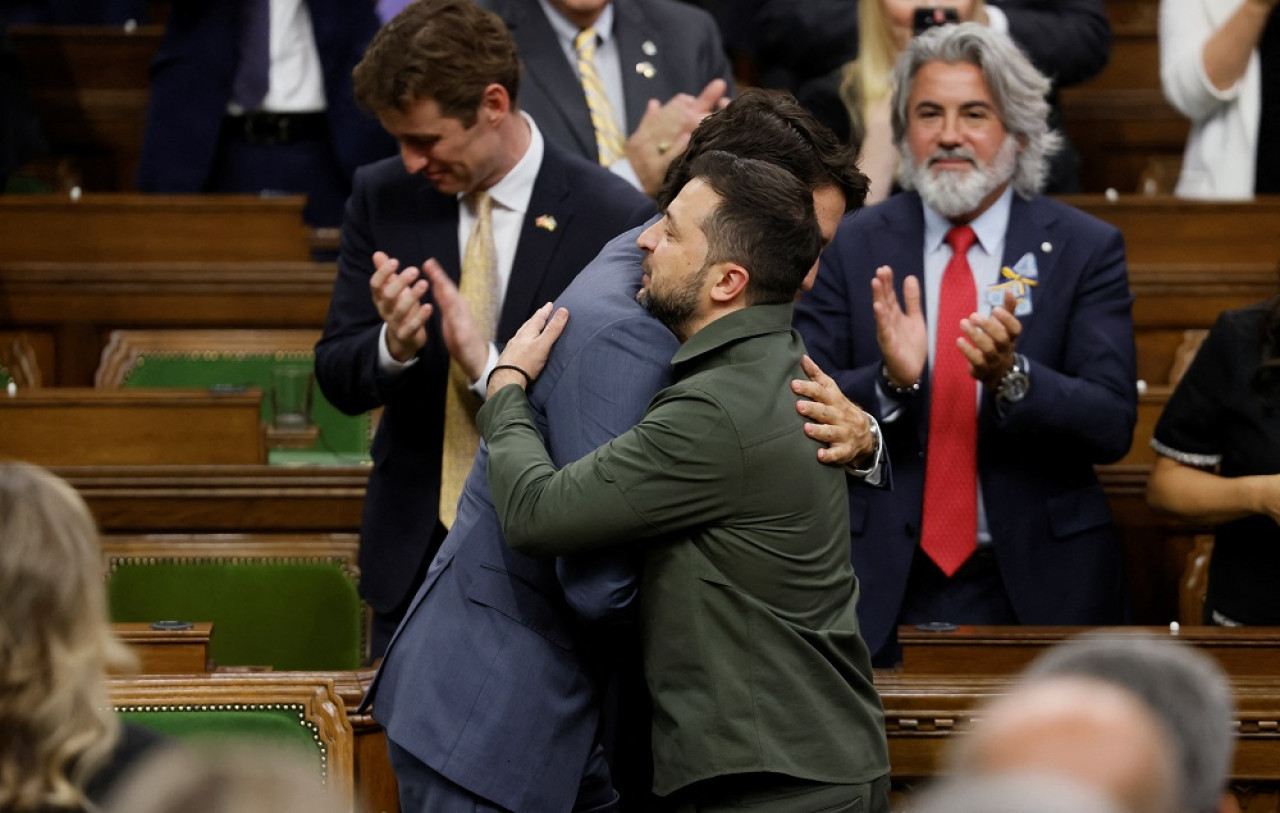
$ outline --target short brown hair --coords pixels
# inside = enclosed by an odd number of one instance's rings
[[[392,109],[403,112],[420,99],[429,98],[437,102],[443,116],[460,119],[467,128],[473,125],[486,87],[495,83],[505,87],[514,107],[520,80],[520,67],[515,43],[500,17],[479,7],[471,0],[420,0],[411,4],[378,31],[353,73],[353,90],[358,105],[375,114]]]

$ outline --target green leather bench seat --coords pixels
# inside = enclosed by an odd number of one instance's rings
[[[214,625],[210,646],[211,657],[218,666],[248,665],[269,666],[277,670],[349,670],[361,666],[364,660],[364,613],[354,577],[337,561],[279,558],[110,558],[107,585],[112,621],[154,622],[161,620],[211,621]]]

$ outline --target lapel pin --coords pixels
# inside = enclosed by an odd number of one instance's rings
[[[554,217],[548,214],[544,214],[537,217],[534,222],[535,227],[543,229],[549,232],[554,232],[558,224]]]
[[[641,44],[641,49],[644,54],[651,57],[657,54],[657,50],[656,45],[650,40],[646,40]]]
[[[656,73],[656,71],[652,63],[647,61],[644,61],[636,64],[635,69],[637,73],[642,75],[647,79],[652,79]]]
[[[1053,248],[1052,244],[1046,241],[1041,244],[1040,248],[1042,252],[1046,253],[1050,253]]]

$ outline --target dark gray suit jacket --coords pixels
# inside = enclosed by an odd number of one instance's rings
[[[664,102],[677,93],[697,94],[713,79],[722,78],[732,86],[732,71],[713,18],[701,9],[676,0],[613,0],[615,35],[619,51],[628,133],[636,129],[651,98]],[[537,120],[545,136],[593,161],[598,159],[595,137],[582,87],[539,3],[534,0],[478,0],[480,5],[501,15],[516,41],[524,72],[519,95],[520,106]]]

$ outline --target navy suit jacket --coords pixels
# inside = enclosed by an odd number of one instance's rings
[[[680,91],[696,96],[714,78],[723,78],[732,90],[732,71],[713,18],[701,9],[677,0],[613,0],[614,32],[619,53],[628,132],[635,131],[651,98],[664,102]],[[501,16],[515,39],[524,71],[519,96],[521,108],[532,114],[547,137],[593,161],[598,160],[596,140],[582,87],[540,5],[534,0],[479,0],[479,4]],[[651,73],[641,67],[647,64],[654,68]]]
[[[487,481],[487,451],[482,443],[459,504],[458,517],[392,642],[370,692],[375,714],[392,740],[453,782],[512,811],[570,811],[597,731],[599,677],[605,668],[564,596],[554,560],[528,558],[507,548]],[[569,463],[636,424],[654,393],[670,382],[670,359],[678,347],[677,339],[633,300],[641,277],[638,228],[614,238],[558,299],[572,316],[529,396],[556,465]],[[568,561],[565,589],[588,615],[610,618],[634,596],[636,571],[629,551],[614,551]]]
[[[1125,606],[1120,552],[1107,499],[1092,467],[1122,458],[1130,446],[1136,415],[1136,369],[1130,293],[1122,237],[1114,227],[1049,198],[1023,199],[1013,196],[1003,264],[1011,267],[1027,253],[1035,257],[1040,282],[1033,290],[1033,312],[1024,317],[1016,349],[1030,360],[1031,390],[1025,399],[998,412],[992,394],[984,393],[979,414],[978,468],[992,541],[1009,598],[1020,623],[1065,625],[1121,623]],[[892,266],[899,295],[905,276],[923,277],[924,217],[919,195],[905,192],[846,220],[826,252],[813,290],[800,301],[795,321],[815,361],[832,376],[850,399],[880,416],[876,385],[882,358],[875,335],[870,282],[878,265]],[[891,639],[919,538],[929,410],[931,406],[927,370],[921,392],[911,399],[895,421],[880,423],[894,463],[893,490],[851,488],[852,561],[863,590],[858,610],[864,638],[875,653]]]
[[[151,85],[146,127],[137,176],[139,189],[152,192],[195,193],[203,191],[210,176],[238,58],[240,3],[223,0],[184,0],[172,5],[161,44],[151,66]],[[353,98],[351,72],[379,24],[372,3],[347,0],[305,0],[310,12],[314,36],[322,67],[330,142],[344,175],[349,178],[359,166],[396,153],[395,144],[372,116],[357,107]]]
[[[386,613],[401,603],[408,594],[437,523],[445,393],[449,357],[442,338],[438,313],[427,322],[428,339],[414,366],[392,377],[378,373],[378,342],[382,323],[370,296],[371,254],[379,249],[413,266],[434,256],[455,281],[460,273],[456,196],[439,194],[423,176],[407,174],[398,158],[389,158],[358,170],[343,225],[338,273],[324,333],[316,348],[316,379],[328,400],[347,414],[359,414],[379,406],[385,407],[372,449],[373,463],[362,518],[360,561],[362,594],[373,608]],[[497,329],[498,343],[505,342],[539,305],[556,297],[609,239],[653,214],[652,202],[616,176],[545,141],[545,153],[531,195]],[[538,226],[543,215],[554,219],[555,229]]]

